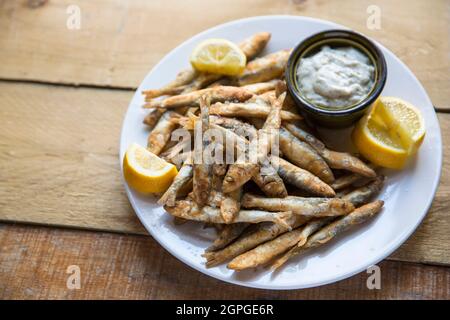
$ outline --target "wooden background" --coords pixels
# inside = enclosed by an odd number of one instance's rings
[[[398,298],[413,299],[450,298],[450,202],[450,113],[450,1],[441,0],[364,1],[354,0],[334,1],[290,0],[208,1],[192,0],[112,1],[0,0],[0,212],[0,279],[0,299],[21,298],[31,299],[102,298],[193,298]],[[266,14],[284,14],[303,15],[332,20],[369,35],[389,48],[407,64],[426,88],[437,110],[444,141],[444,163],[440,186],[432,207],[424,222],[409,240],[386,261],[380,264],[382,272],[382,290],[368,290],[364,273],[338,283],[314,289],[282,292],[241,288],[209,278],[189,268],[166,253],[145,231],[133,213],[122,187],[118,157],[119,138],[122,119],[135,88],[155,63],[182,41],[207,28],[233,19]],[[68,291],[66,267],[79,264],[82,274],[82,289]],[[377,5],[381,10],[381,30],[368,30],[366,26],[368,5]],[[68,17],[67,8],[73,4],[79,5],[81,16],[81,29],[69,30],[66,25]]]

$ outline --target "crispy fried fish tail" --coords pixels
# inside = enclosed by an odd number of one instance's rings
[[[193,176],[193,171],[192,160],[190,156],[185,162],[178,173],[174,180],[170,186],[160,199],[159,199],[157,204],[170,206],[174,206],[178,192],[184,185],[190,181]]]
[[[369,166],[358,158],[348,153],[344,152],[338,152],[324,149],[321,154],[330,167],[334,169],[340,169],[350,171],[369,178],[373,178],[376,177],[376,172]]]
[[[288,130],[297,138],[302,141],[307,143],[312,147],[319,153],[326,148],[323,142],[318,139],[313,135],[307,132],[296,125],[291,123],[287,123],[283,126]]]
[[[350,186],[357,184],[359,185],[364,184],[365,184],[373,179],[371,178],[364,177],[359,174],[355,173],[350,173],[348,174],[343,176],[336,179],[335,180],[330,186],[335,190],[341,190]],[[376,166],[370,164],[368,165],[371,169],[375,170]]]
[[[230,262],[228,263],[227,268],[239,271],[250,268],[254,268],[267,263],[268,262],[278,255],[286,251],[300,241],[301,241],[302,231],[301,226],[300,228],[287,232],[272,240],[264,243],[251,250],[244,253],[236,257]]]
[[[243,51],[247,58],[247,60],[251,60],[261,53],[266,46],[269,41],[271,37],[271,34],[267,32],[259,32],[246,39],[239,44],[240,49]]]
[[[246,85],[254,83],[266,81],[281,77],[285,69],[291,50],[283,50],[258,58],[248,63],[242,74],[238,80],[240,86]]]
[[[276,79],[265,82],[256,83],[248,85],[241,87],[257,95],[259,95],[276,89],[277,85],[277,84],[281,82],[281,80]]]
[[[275,224],[264,223],[254,226],[253,232],[246,233],[244,234],[228,246],[221,250],[216,252],[207,252],[202,255],[206,258],[206,267],[212,267],[218,265],[243,253],[255,247],[260,244],[272,239],[285,232],[290,231],[286,226]],[[302,217],[296,216],[289,219],[289,228],[295,228],[305,223],[306,219]]]
[[[148,150],[157,155],[159,155],[169,140],[171,135],[173,131],[177,126],[178,122],[176,121],[181,117],[178,113],[170,111],[166,111],[161,117],[154,128],[151,132],[148,137],[148,141],[147,146]]]
[[[385,178],[384,176],[378,176],[374,181],[370,182],[366,185],[355,190],[343,196],[342,195],[342,199],[349,201],[356,207],[358,207],[369,202],[375,195],[379,193],[383,186]]]
[[[303,246],[311,234],[334,219],[329,217],[327,218],[323,218],[311,221],[304,226],[283,234],[272,240],[264,243],[253,249],[235,258],[228,264],[228,268],[238,271],[259,266],[267,263],[282,253],[285,252],[294,246]]]
[[[305,251],[308,249],[314,248],[322,245],[328,242],[337,235],[344,232],[352,227],[352,226],[360,224],[366,221],[379,212],[385,203],[381,199],[373,202],[356,209],[351,213],[333,222],[317,232],[310,237],[303,246],[296,246],[287,253],[288,259]],[[273,267],[275,269],[282,265],[287,259],[286,260],[276,261]]]
[[[229,193],[225,193],[220,208],[222,217],[226,223],[231,223],[235,218],[238,214],[240,210],[241,202],[242,191],[242,187],[239,187],[239,188]]]
[[[197,71],[193,69],[187,69],[182,71],[178,74],[174,80],[165,86],[159,89],[155,89],[145,90],[142,93],[148,98],[155,98],[164,95],[170,94],[174,94],[174,92],[179,92],[180,88],[186,85],[195,79],[198,75]]]
[[[241,235],[244,231],[250,224],[248,223],[236,223],[225,225],[223,229],[219,232],[219,236],[216,239],[211,246],[206,249],[205,252],[217,251],[225,247],[231,243]]]
[[[295,255],[297,251],[304,246],[310,236],[315,232],[332,221],[333,220],[332,216],[327,218],[320,218],[312,221],[308,223],[302,228],[301,235],[298,242],[287,252],[276,260],[272,265],[272,269],[274,270],[278,268]]]
[[[237,135],[245,139],[250,140],[256,138],[257,134],[257,130],[250,124],[244,122],[240,120],[234,118],[230,118],[212,115],[210,117],[210,123],[216,125],[220,126],[233,132]],[[184,124],[184,119],[183,122]]]

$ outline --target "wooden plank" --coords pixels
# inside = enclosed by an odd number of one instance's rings
[[[94,89],[81,89],[40,85],[0,83],[0,117],[2,121],[0,129],[0,219],[4,220],[98,229],[123,232],[146,233],[133,212],[125,193],[122,183],[118,158],[118,151],[121,123],[132,93],[120,90],[109,91]]]
[[[449,210],[450,202],[449,203],[450,195],[450,114],[437,113],[440,124],[443,141],[443,163],[440,182],[433,204],[425,219],[412,236],[396,251],[388,258],[396,260],[419,262],[425,263],[430,262],[439,264],[440,263],[450,265],[450,255],[448,254],[450,247],[446,247],[450,240],[449,234],[450,226]]]
[[[441,109],[450,109],[450,65],[449,2],[445,0],[426,1],[418,0],[362,0],[323,1],[303,0],[287,0],[283,1],[261,0],[242,1],[238,0],[221,1],[217,0],[206,1],[200,0],[136,0],[120,1],[100,0],[92,1],[70,0],[42,1],[43,5],[37,8],[27,5],[27,1],[0,1],[0,61],[0,79],[22,79],[61,83],[135,88],[151,68],[168,52],[183,41],[201,31],[224,22],[250,16],[274,14],[304,15],[334,21],[369,35],[389,48],[409,66],[426,88],[436,106]],[[69,5],[78,5],[81,13],[80,30],[67,29],[66,25],[69,15],[66,11]],[[368,8],[374,5],[381,10],[381,30],[369,30],[367,26]]]
[[[119,135],[124,112],[132,94],[126,91],[60,87],[45,85],[4,83],[0,82],[0,117],[3,121],[0,130],[0,220],[34,223],[142,234],[146,234],[129,205],[121,181],[118,153]],[[444,142],[444,163],[440,186],[433,206],[420,228],[391,258],[395,259],[428,263],[450,264],[450,218],[448,214],[450,190],[450,114],[439,114]]]
[[[379,264],[381,271],[381,290],[369,290],[366,286],[368,274],[363,272],[351,278],[333,284],[312,289],[289,291],[258,290],[230,285],[202,274],[188,267],[173,257],[149,237],[121,235],[52,229],[39,227],[28,227],[0,225],[0,299],[206,299],[397,299],[450,299],[450,268],[386,261]],[[79,266],[81,278],[79,290],[68,290],[66,284],[68,275],[66,271],[69,265]]]

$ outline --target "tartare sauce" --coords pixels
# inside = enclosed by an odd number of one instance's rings
[[[360,51],[352,47],[344,47],[332,48],[328,46],[323,46],[320,51],[310,56],[301,59],[297,71],[297,77],[300,93],[308,100],[315,105],[323,107],[338,109],[351,106],[363,100],[370,92],[374,85],[374,67],[369,58]]]

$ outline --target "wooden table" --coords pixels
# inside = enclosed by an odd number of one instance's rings
[[[288,0],[211,1],[191,0],[136,0],[120,1],[30,0],[12,1],[0,0],[0,219],[0,299],[63,299],[118,298],[183,299],[220,298],[279,299],[338,298],[417,299],[450,298],[450,163],[448,159],[450,142],[450,33],[450,1],[425,1],[352,0],[338,1]],[[363,273],[334,284],[313,289],[292,291],[275,291],[248,289],[226,284],[191,269],[174,258],[148,236],[131,209],[122,187],[118,157],[119,138],[122,119],[134,90],[151,67],[180,42],[205,29],[233,19],[266,14],[306,15],[335,21],[375,38],[389,48],[407,64],[426,88],[437,110],[444,141],[444,161],[441,183],[429,214],[413,236],[389,258],[381,263],[382,290],[369,290],[366,286],[367,274]],[[81,272],[81,290],[69,290],[66,285],[70,265],[79,265]],[[381,29],[368,30],[366,22],[374,7],[381,12]],[[81,17],[79,30],[72,19],[79,12]]]

